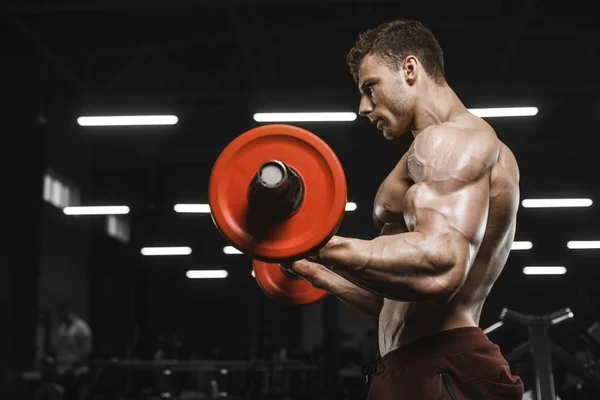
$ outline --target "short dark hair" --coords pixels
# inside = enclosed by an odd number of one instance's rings
[[[436,83],[441,84],[446,82],[442,49],[432,32],[419,21],[408,19],[401,19],[384,23],[374,28],[361,32],[355,44],[347,55],[346,61],[354,81],[358,82],[358,72],[361,63],[366,56],[371,54],[379,56],[387,63],[389,67],[397,70],[408,55],[415,55],[421,62],[426,72]]]

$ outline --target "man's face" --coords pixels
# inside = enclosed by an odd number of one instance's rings
[[[413,103],[412,88],[406,83],[402,69],[395,70],[391,68],[377,55],[369,55],[364,58],[359,69],[359,89],[361,93],[361,99],[359,109],[359,114],[366,117],[382,131],[385,138],[389,140],[397,138],[410,130],[412,121],[412,107]]]

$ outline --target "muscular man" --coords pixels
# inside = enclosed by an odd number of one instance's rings
[[[71,302],[68,300],[60,300],[57,306],[57,312],[58,324],[52,335],[52,340],[51,344],[57,360],[57,366],[58,383],[63,386],[65,393],[65,400],[78,399],[80,390],[83,383],[83,378],[88,374],[87,357],[91,354],[92,348],[92,332],[87,322],[73,311]]]
[[[366,117],[391,141],[408,132],[415,136],[411,146],[381,185],[375,197],[373,216],[381,235],[371,241],[335,236],[311,258],[294,262],[290,267],[295,273],[336,296],[341,300],[378,319],[380,356],[371,373],[369,399],[522,399],[524,383],[512,373],[498,346],[492,343],[478,326],[483,304],[506,262],[514,238],[519,197],[519,173],[517,163],[510,149],[501,142],[490,125],[468,111],[445,79],[442,50],[433,34],[419,21],[399,20],[383,24],[362,34],[347,56],[348,65],[361,94],[359,114]]]

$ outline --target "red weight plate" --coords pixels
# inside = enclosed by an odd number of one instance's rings
[[[277,263],[269,263],[254,259],[253,264],[256,279],[260,287],[267,295],[280,304],[296,306],[308,305],[319,301],[325,297],[329,293],[321,289],[316,288],[306,280],[300,278],[296,279],[286,276]]]
[[[225,147],[214,164],[209,181],[208,196],[213,220],[219,231],[233,246],[255,259],[277,263],[300,258],[322,246],[335,234],[343,219],[347,197],[347,186],[344,171],[339,160],[331,148],[320,138],[307,130],[294,126],[282,124],[272,124],[254,128],[237,137]],[[262,164],[270,160],[278,160],[284,162],[300,176],[304,184],[304,199],[298,211],[287,219],[274,224],[249,213],[248,190],[250,183]]]

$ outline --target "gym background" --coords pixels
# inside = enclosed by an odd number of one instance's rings
[[[357,112],[359,96],[345,64],[345,56],[360,31],[394,18],[408,17],[421,20],[436,34],[444,50],[448,81],[468,108],[536,107],[525,115],[485,117],[515,154],[520,166],[522,199],[514,249],[482,312],[481,325],[508,356],[530,337],[527,325],[500,319],[504,308],[531,316],[565,310],[565,317],[546,330],[550,340],[569,354],[578,367],[553,358],[552,371],[556,391],[562,399],[600,398],[593,389],[600,359],[599,212],[598,157],[600,29],[587,6],[536,1],[441,2],[345,1],[157,1],[145,3],[126,0],[68,4],[25,2],[3,5],[0,19],[3,79],[2,192],[4,230],[0,272],[0,359],[3,369],[1,399],[33,399],[46,379],[57,304],[69,300],[75,314],[87,322],[93,335],[89,377],[79,398],[96,399],[220,398],[241,399],[364,399],[366,391],[360,368],[376,355],[376,323],[330,297],[306,307],[284,307],[263,294],[252,275],[252,259],[229,249],[205,209],[209,173],[221,150],[239,134],[267,122],[256,122],[255,113],[286,112]],[[379,185],[409,145],[409,137],[390,144],[364,119],[345,121],[290,122],[321,136],[337,154],[347,175],[349,206],[338,234],[368,239],[377,234],[371,220],[373,198]],[[176,115],[174,125],[89,127],[79,117],[115,115]],[[529,347],[511,362],[533,399],[541,380]],[[65,206],[129,206],[126,214],[69,215]],[[154,247],[186,247],[181,255],[148,256],[141,250]],[[227,278],[189,279],[190,270],[225,270]],[[527,199],[578,199],[541,208],[527,206]],[[526,267],[564,267],[537,271],[543,274],[526,274]],[[195,204],[191,211],[175,206]]]

